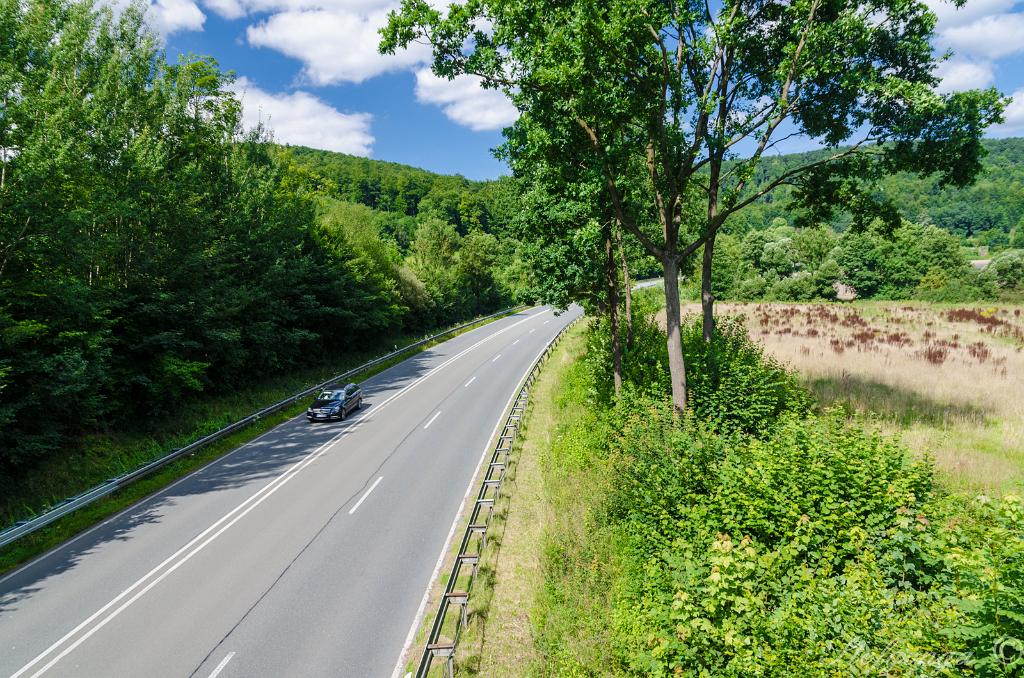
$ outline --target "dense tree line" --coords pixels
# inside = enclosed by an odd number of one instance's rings
[[[1024,248],[1024,138],[986,139],[981,142],[984,152],[981,171],[973,184],[965,187],[941,186],[937,177],[923,177],[904,172],[881,178],[876,188],[879,194],[889,200],[903,219],[922,224],[932,224],[962,238],[968,244],[989,246],[992,250],[1009,247]],[[730,225],[735,232],[766,228],[778,217],[793,221],[792,189],[782,186],[776,193],[767,195],[743,214],[737,216]],[[808,153],[783,155],[762,160],[767,168],[763,174],[755,177],[757,181],[802,162],[813,161],[825,156],[821,150]],[[845,231],[856,217],[855,209],[839,210],[829,222],[834,230]]]
[[[363,185],[308,162],[305,152],[274,147],[266,130],[241,131],[239,103],[214,61],[195,57],[168,64],[138,5],[119,12],[77,0],[0,0],[0,473],[22,473],[32,462],[72,444],[77,434],[170,414],[197,392],[223,392],[333,353],[371,346],[389,332],[433,327],[506,304],[515,281],[494,272],[503,250],[489,195],[482,187],[418,172],[409,174],[423,193],[396,212],[375,211],[340,199],[372,200],[355,192],[362,185],[389,186],[391,167],[360,160]],[[458,220],[451,220],[449,188],[457,193]],[[397,229],[394,216],[413,221]],[[372,205],[384,208],[380,190]]]
[[[918,299],[934,301],[963,302],[1016,296],[1024,287],[1023,253],[1016,249],[999,252],[989,266],[979,269],[972,265],[960,238],[934,225],[926,226],[905,222],[891,233],[877,225],[863,231],[848,230],[840,234],[828,227],[793,228],[781,217],[776,217],[768,228],[737,234],[726,233],[720,236],[714,267],[713,292],[720,299],[797,301],[850,299],[839,294],[842,285],[850,287],[858,298],[895,299]]]

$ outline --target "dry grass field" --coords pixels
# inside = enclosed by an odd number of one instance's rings
[[[997,494],[1020,489],[1024,479],[1024,308],[1008,306],[962,307],[900,302],[865,302],[848,305],[835,304],[721,303],[716,306],[718,315],[742,314],[753,337],[764,345],[768,352],[796,369],[824,407],[839,403],[876,421],[881,430],[899,435],[913,451],[934,456],[944,482],[952,488]],[[697,305],[683,307],[685,312],[700,312]]]

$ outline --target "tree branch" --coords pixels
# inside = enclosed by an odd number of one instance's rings
[[[622,202],[621,196],[614,177],[608,164],[605,152],[595,131],[585,120],[577,118],[578,125],[583,129],[597,154],[601,160],[602,169],[617,218],[621,224],[635,236],[651,254],[662,260],[666,255],[665,249],[659,247],[627,217]]]

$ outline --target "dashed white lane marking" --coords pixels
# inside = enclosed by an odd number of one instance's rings
[[[467,387],[475,381],[476,377],[477,376],[472,376],[464,385],[464,387]]]
[[[362,496],[358,501],[349,511],[349,515],[355,514],[355,512],[384,478],[381,475]]]
[[[551,320],[547,320],[545,321],[544,321],[543,325],[545,325],[549,323],[550,321]]]
[[[518,344],[520,340],[521,339],[516,339],[513,343],[512,345]]]
[[[438,411],[423,427],[425,429],[429,428],[432,423],[440,416],[441,412],[442,411]]]
[[[231,652],[220,662],[209,676],[208,678],[216,678],[223,670],[235,655],[235,652]]]
[[[532,333],[536,331],[536,328],[532,328],[534,329],[529,330],[529,333]]]
[[[441,549],[427,587],[422,597],[418,608],[408,632],[402,649],[396,661],[391,678],[402,678],[403,661],[413,642],[424,617],[426,606],[433,588],[433,584],[437,579],[445,558],[448,553],[454,536],[479,475],[482,465],[491,451],[491,445],[504,419],[502,415],[508,411],[519,391],[519,385],[511,393],[507,402],[501,409],[499,417],[486,443],[476,469],[464,493],[463,502],[453,519],[448,535]],[[523,375],[518,383],[521,385],[527,376],[528,372]],[[546,347],[537,355],[534,361],[539,360]],[[404,678],[411,678],[412,672],[406,674]]]
[[[498,354],[492,359],[492,363],[497,361],[501,356],[502,358],[502,354]]]

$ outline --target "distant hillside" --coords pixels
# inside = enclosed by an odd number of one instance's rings
[[[508,198],[502,188],[503,180],[483,182],[469,180],[459,175],[441,175],[407,165],[297,146],[287,148],[297,162],[331,183],[322,189],[332,197],[347,202],[357,203],[399,217],[435,216],[451,223],[464,235],[474,225],[490,231],[507,223],[511,215]]]
[[[975,244],[1005,246],[1014,228],[1024,238],[1024,138],[990,139],[983,142],[988,154],[984,161],[984,170],[973,186],[964,189],[938,188],[936,180],[900,174],[883,181],[883,191],[894,199],[906,219],[918,223],[935,225],[954,234],[968,238]],[[750,228],[766,228],[777,216],[790,220],[788,193],[781,190],[740,218],[740,223]],[[821,154],[816,152],[786,155],[765,159],[764,176],[775,175],[782,168]],[[849,221],[849,216],[836,218],[835,226],[841,230]]]
[[[472,181],[460,176],[440,175],[421,169],[396,163],[301,147],[288,147],[298,162],[332,182],[329,192],[338,199],[361,204],[396,215],[415,217],[422,211],[443,217],[464,232],[471,222],[478,221],[488,230],[498,224],[507,223],[515,207],[507,192],[498,188],[505,180],[484,182]],[[1005,246],[1015,227],[1024,238],[1024,137],[983,141],[988,154],[984,161],[985,169],[974,186],[963,189],[938,189],[934,179],[923,179],[908,175],[897,175],[883,181],[883,190],[895,199],[907,219],[917,223],[930,223],[981,245]],[[738,218],[738,225],[747,228],[766,228],[777,216],[792,221],[787,191],[782,189]],[[779,169],[823,153],[815,152],[785,155],[765,159],[764,176],[775,175]],[[841,231],[849,221],[849,215],[838,216],[833,226]]]

